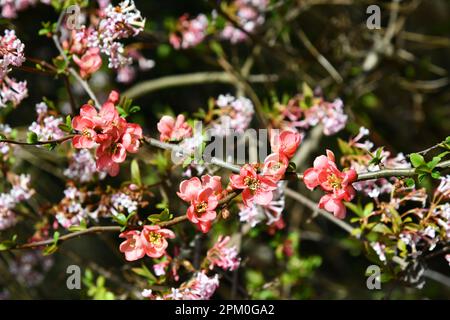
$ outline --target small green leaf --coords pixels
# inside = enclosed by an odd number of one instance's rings
[[[32,144],[39,142],[38,141],[38,137],[36,133],[31,131],[27,133],[27,143]]]
[[[414,153],[410,155],[410,160],[413,166],[416,168],[420,166],[425,164],[425,160],[424,160],[423,156],[417,153]]]
[[[131,174],[132,182],[141,187],[142,183],[140,171],[139,164],[137,159],[133,159],[131,163]]]
[[[154,214],[149,216],[148,219],[150,221],[155,224],[162,221],[166,221],[171,219],[172,217],[172,215],[166,207],[160,214]]]
[[[415,186],[415,182],[414,179],[410,178],[406,178],[408,179],[405,179],[405,183],[407,187],[411,188]]]

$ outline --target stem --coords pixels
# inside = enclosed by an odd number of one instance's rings
[[[98,109],[100,108],[100,104],[97,99],[95,95],[91,89],[88,83],[84,80],[81,77],[76,70],[70,67],[69,66],[68,70],[71,75],[77,80],[89,96],[91,100],[93,100],[96,108]],[[52,37],[54,43],[60,54],[66,62],[68,66],[69,64],[70,66],[70,62],[68,58],[60,44],[57,34],[61,26],[62,21],[64,16],[65,10],[62,10],[57,22],[56,28],[56,32]]]
[[[194,73],[161,77],[162,78],[144,81],[130,88],[121,95],[135,99],[152,92],[168,88],[183,86],[187,86],[199,84],[216,83],[222,83],[233,84],[236,82],[234,77],[225,72],[197,72],[199,73]],[[278,75],[268,75],[260,74],[258,75],[251,75],[248,77],[248,81],[254,83],[274,82],[278,79]]]
[[[0,139],[0,143],[6,143],[18,145],[30,145],[28,146],[37,145],[55,144],[61,143],[68,140],[72,139],[75,135],[69,135],[62,138],[53,140],[43,141],[38,141],[33,143],[23,142],[13,140],[5,139]]]

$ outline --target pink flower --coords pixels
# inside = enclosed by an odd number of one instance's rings
[[[301,142],[301,136],[298,132],[289,130],[283,130],[279,135],[275,133],[271,135],[271,147],[273,152],[277,153],[282,154],[288,158],[288,159],[292,158]]]
[[[126,150],[127,151],[131,153],[136,153],[138,150],[140,145],[140,141],[143,137],[142,128],[137,124],[131,123],[127,123],[127,128],[126,126],[125,132],[122,137],[122,143]]]
[[[73,146],[78,149],[85,148],[89,149],[95,146],[96,142],[97,133],[94,129],[95,127],[93,121],[87,117],[81,115],[73,118],[72,123],[73,128],[81,133],[80,135],[76,135],[72,140]],[[86,105],[81,108],[80,114],[82,114],[88,109],[92,106]]]
[[[128,152],[132,153],[136,153],[140,146],[140,141],[143,137],[142,128],[137,124],[129,123],[122,117],[120,117],[115,105],[120,99],[118,92],[112,91],[109,96],[107,101],[103,104],[99,112],[93,106],[85,104],[80,111],[80,115],[75,117],[72,121],[72,127],[81,133],[75,136],[72,141],[75,148],[91,148],[98,144],[96,152],[96,162],[98,171],[106,171],[112,176],[118,175],[119,169],[119,164],[125,161]]]
[[[341,219],[345,217],[346,211],[345,207],[342,203],[342,201],[351,201],[355,194],[355,190],[351,184],[357,180],[357,174],[355,170],[351,169],[344,172],[339,171],[335,163],[335,157],[332,151],[327,150],[327,156],[320,156],[315,159],[313,168],[310,168],[305,171],[303,180],[306,186],[311,190],[318,186],[328,193],[322,197],[319,203],[319,208],[323,208],[328,211],[333,213],[337,217]]]
[[[176,120],[170,116],[163,116],[157,125],[158,130],[160,133],[160,141],[178,141],[192,136],[192,129],[185,120],[184,115],[178,115]]]
[[[283,178],[284,175],[289,164],[289,160],[283,154],[273,153],[268,155],[264,161],[264,165],[262,170],[262,174],[270,178],[275,182]]]
[[[187,211],[187,217],[192,223],[196,224],[199,229],[204,233],[208,232],[211,226],[212,222],[217,216],[215,210],[218,205],[218,198],[214,193],[213,189],[209,188],[204,188],[193,197],[191,201],[191,204]]]
[[[250,165],[244,165],[241,169],[239,175],[232,175],[230,179],[232,187],[238,189],[243,189],[242,195],[243,201],[246,207],[250,207],[254,203],[261,205],[267,205],[272,200],[273,196],[272,191],[276,189],[276,183],[271,179],[263,175],[257,174],[254,168]]]
[[[102,64],[102,60],[100,54],[100,48],[91,48],[80,58],[74,54],[73,58],[74,62],[80,67],[80,74],[82,78],[87,78],[92,74],[99,70]]]
[[[198,177],[194,177],[188,180],[181,181],[179,189],[181,190],[176,194],[183,200],[189,202],[196,198],[202,189],[207,188],[211,188],[214,194],[219,198],[222,192],[221,177],[219,176],[213,176],[205,175],[201,177],[201,181]]]
[[[230,236],[219,236],[218,240],[210,250],[208,250],[206,259],[209,261],[209,269],[213,269],[215,265],[225,270],[231,271],[235,270],[239,267],[240,261],[238,256],[238,252],[236,246],[229,246]]]
[[[170,42],[175,49],[179,49],[181,48],[186,49],[197,45],[202,42],[206,35],[206,31],[208,26],[208,21],[207,17],[203,14],[199,14],[196,18],[189,20],[187,13],[179,18],[177,26],[177,33],[171,33],[169,39]]]
[[[141,237],[139,231],[133,230],[120,233],[119,237],[127,239],[121,243],[119,248],[121,252],[125,253],[125,257],[127,261],[134,261],[142,258],[145,254]]]
[[[146,255],[152,258],[158,258],[163,256],[168,246],[167,238],[171,239],[175,238],[175,234],[171,230],[167,229],[163,229],[157,225],[145,225],[141,233],[141,241]]]

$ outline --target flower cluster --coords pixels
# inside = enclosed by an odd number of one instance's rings
[[[24,44],[16,36],[14,30],[5,30],[4,35],[0,37],[0,108],[5,108],[9,102],[11,104],[16,107],[28,94],[26,81],[18,82],[15,79],[8,76],[11,66],[20,67],[25,60],[24,51]]]
[[[277,182],[283,178],[289,164],[289,160],[295,153],[301,142],[301,137],[299,133],[291,130],[286,130],[278,134],[274,131],[271,134],[271,145],[273,153],[266,157],[263,166],[261,174],[256,171],[256,166],[248,164],[244,165],[240,170],[240,174],[230,175],[231,186],[235,189],[241,189],[243,201],[246,207],[252,207],[254,203],[258,205],[266,206],[273,200],[273,191],[277,189]]]
[[[221,176],[215,176],[205,175],[200,178],[195,177],[181,182],[177,195],[183,200],[190,203],[190,205],[187,211],[187,218],[193,223],[204,233],[208,232],[211,226],[212,222],[217,216],[216,209],[219,204],[219,200],[222,196]]]
[[[12,185],[12,187],[9,192],[0,193],[0,230],[6,229],[12,226],[16,223],[16,216],[14,212],[14,209],[19,203],[28,199],[34,194],[34,190],[30,188],[30,175],[22,175],[18,176],[12,175],[8,177]]]
[[[56,221],[64,228],[69,228],[72,226],[77,226],[79,225],[88,218],[92,216],[96,216],[96,214],[90,211],[90,210],[83,206],[83,204],[86,200],[87,194],[78,189],[72,185],[69,185],[64,191],[64,198],[60,202],[55,208],[56,213],[55,216]]]
[[[216,266],[222,268],[223,270],[227,270],[231,271],[236,270],[239,266],[240,262],[240,258],[238,256],[238,252],[236,246],[229,246],[230,238],[229,236],[224,237],[220,236],[217,241],[212,248],[208,250],[206,258],[207,261],[211,270]]]
[[[381,161],[377,164],[371,164],[371,160],[373,159],[373,154],[376,154],[376,150],[373,150],[374,144],[368,139],[360,141],[370,133],[368,129],[361,127],[357,135],[349,140],[347,144],[348,148],[354,151],[350,156],[350,154],[342,157],[343,161],[351,168],[358,172],[356,173],[380,170],[383,168],[410,168],[411,164],[407,160],[404,155],[400,153],[393,157],[389,151],[381,150],[379,157]],[[377,199],[380,195],[390,193],[394,187],[394,183],[399,179],[395,177],[389,178],[382,178],[355,182],[353,185],[356,190],[372,198]]]
[[[38,3],[49,4],[51,3],[51,0],[0,0],[0,5],[2,9],[1,12],[1,16],[4,18],[9,18],[7,19],[16,18],[17,16],[17,12],[22,11]]]
[[[118,236],[126,239],[120,246],[120,251],[124,253],[127,261],[134,261],[140,259],[146,255],[152,258],[159,258],[163,256],[168,246],[167,238],[171,239],[175,238],[175,234],[170,230],[161,228],[156,225],[147,225],[143,227],[142,231],[134,230],[130,230],[122,233]]]
[[[307,169],[304,173],[304,182],[307,188],[311,190],[319,186],[327,193],[319,200],[319,207],[333,213],[337,218],[341,219],[345,218],[346,213],[346,209],[342,201],[351,201],[355,195],[355,190],[351,184],[357,180],[357,172],[353,169],[342,172],[336,166],[334,153],[327,149],[327,156],[322,155],[316,158],[314,162],[314,167]]]
[[[72,141],[75,148],[85,148],[90,149],[97,145],[96,156],[97,169],[101,171],[106,171],[112,176],[116,176],[119,171],[119,164],[125,161],[128,152],[132,153],[136,153],[140,145],[140,140],[143,138],[142,129],[139,125],[132,123],[128,123],[124,118],[119,116],[115,106],[119,99],[118,92],[112,91],[107,102],[104,103],[99,112],[92,105],[85,105],[81,108],[80,115],[75,117],[72,121],[72,127],[81,134],[75,136]]]
[[[163,116],[157,124],[157,128],[160,133],[160,141],[165,142],[174,142],[179,141],[192,136],[192,128],[185,120],[185,116],[180,114],[175,119],[170,116]]]
[[[209,300],[219,286],[219,279],[217,274],[209,278],[204,271],[200,272],[197,272],[190,280],[183,284],[178,288],[172,288],[170,293],[159,295],[153,294],[151,290],[143,290],[143,296],[150,299],[155,300]]]
[[[43,256],[42,252],[36,251],[29,251],[15,257],[11,262],[9,266],[9,270],[14,277],[18,281],[27,287],[34,287],[38,285],[43,281],[46,274],[51,268],[54,263],[53,257],[47,256]]]
[[[250,125],[254,112],[254,107],[252,103],[248,98],[242,97],[235,97],[229,94],[221,95],[217,98],[216,103],[217,108],[214,113],[218,115],[213,121],[211,125],[212,134],[220,136],[225,136],[231,133],[243,133]]]
[[[96,163],[94,158],[90,151],[86,149],[81,149],[74,152],[69,161],[69,166],[64,171],[64,175],[69,178],[81,183],[85,183],[93,181],[96,174],[98,173],[99,179],[103,179],[105,176],[105,172],[98,172],[96,168]]]
[[[3,160],[6,160],[8,157],[11,147],[9,144],[0,142],[0,155],[2,156]],[[6,136],[12,133],[12,128],[7,124],[0,123],[0,134],[4,136]]]
[[[36,105],[36,111],[38,115],[37,121],[35,121],[29,126],[28,130],[35,133],[39,141],[46,141],[59,139],[64,137],[65,133],[58,127],[64,123],[63,118],[54,116],[49,114],[48,106],[43,102]]]
[[[175,32],[171,33],[169,38],[170,42],[175,49],[186,49],[197,45],[202,42],[206,35],[208,24],[208,20],[205,14],[200,14],[196,17],[192,19],[189,19],[189,16],[186,14],[179,18],[176,28]]]
[[[145,21],[136,7],[133,0],[124,0],[116,6],[110,4],[105,7],[101,7],[99,11],[100,19],[92,25],[88,27],[84,26],[78,30],[71,31],[70,39],[66,39],[63,43],[63,47],[73,54],[73,60],[80,68],[80,76],[87,77],[99,69],[102,64],[100,53],[105,54],[109,60],[109,68],[115,69],[123,72],[120,76],[123,80],[127,79],[123,73],[129,71],[130,66],[133,61],[133,54],[129,54],[126,50],[124,44],[119,41],[120,40],[136,36],[144,29]],[[144,65],[140,55],[139,56],[138,63]]]
[[[269,4],[269,0],[235,0],[232,4],[230,9],[233,11],[238,23],[245,32],[238,28],[230,22],[227,23],[221,34],[223,38],[228,40],[233,43],[237,43],[247,39],[247,33],[253,33],[257,27],[262,25],[265,21],[264,12]]]
[[[24,51],[24,44],[16,36],[14,30],[5,30],[4,36],[0,36],[0,78],[4,78],[9,71],[11,66],[15,66],[18,67],[22,65],[25,60]]]
[[[282,213],[284,209],[285,205],[285,197],[284,193],[285,181],[279,181],[277,184],[277,189],[273,193],[273,197],[271,201],[266,205],[258,205],[254,204],[249,207],[242,205],[239,206],[240,211],[239,212],[240,221],[247,223],[253,228],[263,220],[267,220],[267,225],[272,226],[281,226],[280,223],[282,223]]]
[[[326,135],[334,135],[345,127],[348,117],[344,112],[344,106],[341,99],[336,99],[332,102],[328,102],[321,95],[301,95],[301,94],[289,100],[286,105],[279,104],[278,108],[281,114],[282,120],[282,126],[297,128],[300,130],[306,130],[319,124],[319,123],[323,125],[323,133]]]

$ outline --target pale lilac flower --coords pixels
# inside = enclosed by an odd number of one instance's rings
[[[19,11],[22,11],[40,2],[44,4],[50,4],[51,0],[0,0],[1,12],[1,16],[4,18],[16,18]]]
[[[213,135],[224,136],[231,132],[242,133],[247,129],[251,122],[254,112],[254,107],[251,101],[244,97],[240,97],[236,98],[228,94],[226,95],[220,95],[217,100],[216,103],[221,113],[218,119],[213,122],[211,130]]]
[[[64,175],[69,178],[84,183],[92,181],[97,173],[100,179],[106,178],[106,172],[97,172],[95,159],[88,149],[80,149],[75,152],[72,157],[69,161],[69,167],[64,171]]]
[[[16,36],[14,30],[4,30],[4,36],[0,36],[0,78],[4,78],[9,71],[11,66],[20,67],[25,60],[24,51],[24,44]]]
[[[443,177],[440,179],[441,181],[436,191],[445,196],[446,197],[450,197],[450,175],[445,175],[447,176]]]
[[[235,0],[232,5],[236,8],[236,17],[239,24],[245,31],[249,33],[254,33],[255,29],[263,24],[265,20],[264,13],[268,5],[269,1],[265,0]],[[222,31],[221,35],[224,39],[228,39],[231,43],[237,43],[243,41],[247,39],[247,34],[232,24],[228,22],[225,27]]]
[[[14,176],[12,179],[12,186],[9,192],[0,193],[0,230],[6,229],[14,225],[17,221],[16,216],[13,210],[20,202],[27,200],[34,194],[34,190],[30,186],[30,176],[23,174],[19,176]]]
[[[150,289],[144,289],[141,293],[141,295],[145,298],[150,298],[154,295],[152,295],[152,290]]]
[[[61,202],[64,203],[64,211],[60,210],[56,213],[55,217],[59,224],[63,227],[67,229],[72,226],[76,226],[80,225],[82,221],[86,221],[90,214],[87,209],[83,208],[82,204],[85,199],[85,194],[81,192],[75,187],[69,187],[63,191],[65,196]]]
[[[18,256],[11,262],[9,266],[9,270],[16,280],[17,280],[23,285],[27,287],[34,287],[40,284],[44,279],[46,272],[48,272],[53,265],[54,261],[52,257],[48,256],[43,256],[40,251],[28,251]]]
[[[381,262],[386,262],[385,249],[386,248],[385,245],[379,242],[374,242],[370,243],[371,246],[378,256]]]
[[[449,264],[450,267],[450,254],[446,254],[445,257],[446,260]]]
[[[0,123],[0,134],[1,134],[5,136],[10,135],[12,131],[11,127],[7,124],[4,124]],[[0,154],[5,155],[7,155],[11,149],[9,144],[7,143],[1,143],[0,141]]]
[[[111,201],[113,208],[112,213],[115,214],[119,213],[123,213],[125,212],[129,214],[133,212],[137,211],[139,205],[137,201],[133,200],[130,196],[122,192],[118,192],[120,193],[116,193],[111,196]]]
[[[20,104],[22,100],[28,96],[27,83],[26,81],[22,81],[18,82],[13,78],[7,76],[0,80],[0,108],[3,108],[10,104],[14,107]]]
[[[240,209],[239,214],[240,221],[243,222],[250,224],[252,228],[256,226],[258,224],[264,219],[264,215],[260,206],[255,205],[247,207],[243,205],[238,205]]]
[[[194,18],[189,20],[187,14],[180,17],[178,22],[177,29],[176,33],[172,33],[170,36],[170,42],[175,49],[179,49],[181,48],[186,49],[197,45],[202,42],[206,35],[206,31],[208,26],[208,20],[205,14],[200,14]]]
[[[38,140],[43,141],[54,140],[62,138],[66,135],[65,132],[60,129],[59,126],[64,123],[63,118],[59,117],[55,117],[47,114],[48,107],[46,108],[44,107],[45,103],[40,103],[36,105],[36,111],[38,114],[38,119],[29,126],[28,130],[37,134]]]
[[[237,269],[240,263],[240,259],[238,256],[238,251],[236,246],[229,246],[230,236],[219,236],[217,241],[212,248],[208,250],[206,259],[209,261],[209,268],[212,270],[216,265],[224,270],[232,271]]]

